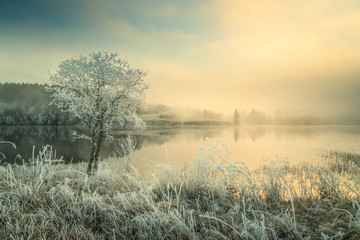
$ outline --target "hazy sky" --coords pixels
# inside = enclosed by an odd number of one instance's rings
[[[278,108],[290,107],[300,109],[343,112],[359,110],[360,96],[360,0],[306,0],[302,1],[284,0],[261,1],[247,0],[111,0],[107,1],[91,0],[64,0],[60,1],[40,0],[0,0],[0,82],[39,82],[44,83],[48,81],[48,70],[53,73],[61,61],[71,57],[86,55],[91,51],[106,50],[117,52],[134,67],[149,71],[146,80],[150,86],[147,96],[148,102],[177,106],[206,108],[218,111],[232,112],[235,107],[248,110],[254,108],[270,112]]]

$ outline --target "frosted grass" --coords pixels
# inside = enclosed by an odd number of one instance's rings
[[[202,147],[195,160],[180,170],[163,165],[156,165],[148,175],[141,174],[133,167],[126,162],[127,170],[119,165],[102,162],[96,175],[89,177],[85,174],[86,164],[63,164],[61,159],[57,159],[51,147],[46,146],[38,154],[34,154],[29,164],[0,167],[0,239],[205,239],[360,239],[360,207],[359,203],[360,183],[360,168],[354,163],[345,175],[340,175],[329,167],[311,166],[305,163],[291,168],[287,159],[268,160],[265,167],[251,172],[244,162],[229,162],[230,151],[223,146],[219,147],[209,145]]]

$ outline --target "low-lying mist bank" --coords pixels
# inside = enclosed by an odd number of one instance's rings
[[[270,161],[261,169],[250,171],[243,162],[229,162],[229,149],[209,145],[201,148],[194,162],[179,170],[169,166],[157,165],[148,174],[140,173],[123,159],[109,159],[101,163],[100,169],[94,177],[88,177],[85,173],[86,163],[66,165],[53,157],[54,153],[50,147],[45,147],[28,165],[0,167],[0,239],[7,239],[244,239],[360,239],[360,168],[352,163],[346,173],[333,171],[331,167],[310,166],[305,164],[290,167],[288,159],[278,159]]]
[[[242,125],[360,125],[360,117],[359,113],[354,106],[341,105],[342,108],[336,107],[309,109],[293,108],[282,108],[278,106],[272,110],[268,109],[251,109],[250,106],[245,106],[241,104],[242,108],[237,109],[233,112],[229,111],[229,106],[224,106],[223,112],[214,111],[213,106],[209,105],[207,109],[179,107],[173,107],[162,104],[147,104],[137,111],[141,118],[146,121],[148,125],[153,126],[166,125],[209,125],[230,124],[234,123]],[[37,84],[0,83],[0,126],[71,126],[80,125],[80,120],[69,113],[60,111],[55,105],[48,105],[51,101],[51,94],[45,91],[45,85]],[[238,104],[234,103],[234,107]]]

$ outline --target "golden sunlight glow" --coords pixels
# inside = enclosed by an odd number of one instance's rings
[[[3,56],[0,60],[2,70],[0,74],[2,81],[33,82],[46,82],[48,78],[47,70],[53,71],[63,59],[101,49],[115,51],[128,60],[131,65],[147,70],[150,87],[147,97],[148,102],[183,107],[206,108],[231,114],[236,107],[243,110],[260,109],[265,112],[272,113],[277,109],[291,108],[309,111],[327,112],[330,107],[332,112],[342,113],[345,105],[348,112],[356,109],[354,102],[359,101],[360,77],[358,68],[360,61],[360,1],[351,0],[288,1],[282,0],[267,1],[233,0],[225,1],[175,2],[164,4],[141,2],[126,2],[110,1],[105,4],[94,0],[85,4],[80,19],[74,19],[71,25],[48,29],[36,27],[40,19],[29,19],[31,26],[2,23],[4,31],[0,46]],[[56,25],[56,21],[49,16],[45,16]]]

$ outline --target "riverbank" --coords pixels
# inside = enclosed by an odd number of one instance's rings
[[[146,123],[149,128],[159,127],[176,126],[187,126],[196,125],[194,126],[203,125],[232,125],[232,123],[228,121],[210,119],[208,118],[187,118],[185,119],[170,115],[152,114],[143,114],[139,116],[139,117],[143,119]]]
[[[312,167],[305,164],[290,168],[288,162],[280,160],[269,162],[265,168],[250,172],[245,164],[227,162],[228,150],[224,148],[211,147],[203,149],[197,156],[197,160],[179,171],[168,166],[156,166],[147,177],[130,167],[126,172],[124,166],[104,161],[95,177],[87,177],[85,173],[86,163],[64,165],[53,157],[52,149],[47,147],[29,165],[0,168],[0,239],[202,239],[206,238],[221,239],[360,239],[360,169],[355,166],[345,175],[339,175],[328,168]]]
[[[199,125],[232,125],[232,123],[231,122],[223,121],[215,121],[207,120],[189,121],[181,121],[163,120],[148,120],[146,121],[145,121],[148,127],[163,126],[180,126]]]

